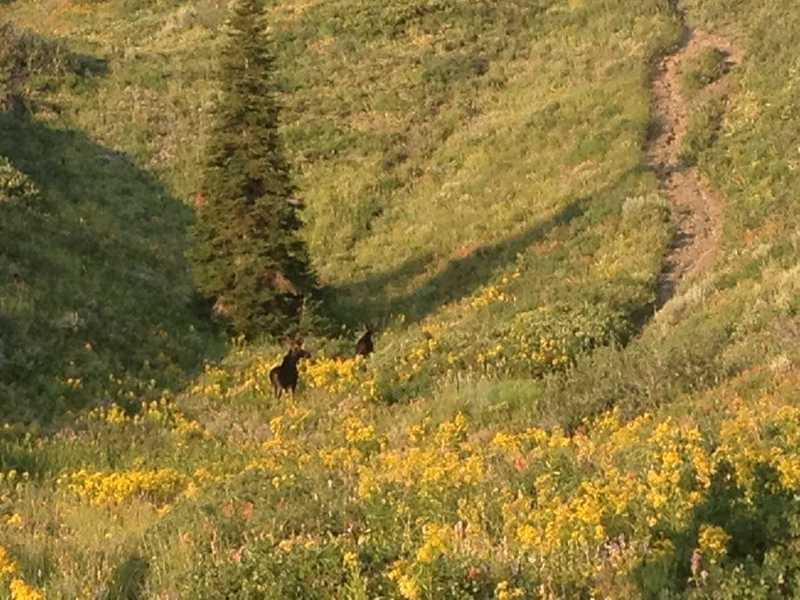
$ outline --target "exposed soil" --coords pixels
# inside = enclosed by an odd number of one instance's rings
[[[651,139],[647,148],[648,160],[658,175],[663,193],[667,196],[671,209],[675,236],[668,251],[658,283],[655,310],[662,308],[674,295],[681,282],[707,270],[714,260],[719,243],[722,219],[723,201],[720,194],[712,188],[695,167],[687,165],[679,158],[683,139],[686,134],[689,117],[689,105],[681,92],[680,77],[684,63],[705,49],[716,48],[726,53],[729,65],[736,64],[740,58],[734,47],[725,39],[685,26],[683,40],[678,49],[661,60],[652,84],[654,108],[659,127],[658,134]],[[724,86],[724,78],[711,85]]]

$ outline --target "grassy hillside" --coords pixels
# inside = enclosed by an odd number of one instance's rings
[[[655,59],[681,40],[681,16],[669,1],[463,2],[452,0],[286,2],[272,9],[271,20],[280,67],[284,139],[306,202],[307,238],[330,297],[328,314],[343,327],[341,339],[307,341],[314,352],[298,399],[273,400],[265,376],[281,352],[277,346],[232,341],[220,361],[218,339],[195,307],[182,253],[215,89],[214,52],[223,32],[224,7],[214,1],[17,2],[0,4],[0,19],[34,36],[56,61],[23,64],[10,81],[31,111],[8,108],[0,117],[0,331],[3,340],[0,391],[9,423],[1,431],[0,595],[86,598],[524,598],[784,596],[796,588],[798,458],[796,254],[793,198],[797,191],[794,89],[800,80],[790,43],[800,28],[787,3],[687,1],[688,24],[728,38],[744,55],[720,94],[704,93],[714,56],[689,68],[684,93],[695,96],[687,155],[726,198],[722,246],[712,271],[683,283],[675,297],[650,321],[660,270],[672,233],[667,205],[643,150],[655,123],[649,89]],[[352,331],[366,321],[382,323],[376,354],[365,361],[331,358],[351,351]]]
[[[650,57],[676,33],[665,9],[656,4],[617,14],[587,7],[465,5],[447,2],[374,8],[371,3],[277,8],[274,13],[276,50],[281,60],[286,149],[298,170],[298,182],[308,203],[308,239],[331,298],[329,313],[344,325],[401,322],[402,336],[421,336],[419,325],[426,317],[441,316],[443,345],[456,363],[484,369],[484,357],[515,329],[534,327],[533,338],[560,335],[558,352],[571,358],[581,349],[625,339],[633,332],[629,324],[648,307],[668,234],[664,206],[655,195],[656,179],[643,167],[640,149],[647,133],[649,109],[644,87]],[[225,11],[212,3],[177,5],[112,3],[98,5],[17,3],[9,12],[9,21],[70,40],[66,50],[102,66],[99,73],[68,76],[69,85],[29,85],[34,104],[41,97],[40,126],[84,132],[144,172],[154,174],[167,195],[192,203],[211,101],[214,97],[213,56]],[[177,216],[163,219],[176,236],[148,228],[147,235],[172,245],[168,252],[180,271],[184,221]],[[167,330],[186,331],[186,324],[163,318],[161,328],[146,322],[131,328],[139,333]],[[515,366],[492,360],[489,366],[514,375],[529,375],[528,360]],[[576,338],[569,330],[576,319],[589,329]],[[178,363],[184,373],[191,358],[170,357],[161,363]],[[194,340],[176,339],[179,347],[203,345],[202,334]],[[147,301],[131,298],[131,305],[152,316]],[[407,397],[416,391],[390,388],[386,397]],[[185,275],[162,271],[164,282],[185,281]],[[129,202],[124,191],[120,201],[148,213],[145,202]],[[68,378],[89,381],[80,366]],[[465,316],[462,303],[483,308]],[[81,313],[76,306],[58,306],[66,313]],[[174,308],[175,301],[155,302],[156,306]],[[605,49],[599,57],[591,55],[598,43]],[[91,298],[79,299],[96,313]],[[81,396],[91,402],[97,391]]]

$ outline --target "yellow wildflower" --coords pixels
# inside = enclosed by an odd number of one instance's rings
[[[4,547],[0,546],[0,577],[4,577],[17,574],[19,570],[18,563],[10,556],[8,552]]]
[[[432,523],[428,523],[423,528],[423,544],[418,550],[416,554],[417,561],[424,563],[428,563],[432,562],[442,555],[446,553],[451,535],[451,530],[448,526]]]
[[[712,563],[724,556],[727,552],[727,546],[731,537],[725,530],[718,526],[702,525],[698,537],[698,542],[699,548],[703,555],[708,557]]]
[[[13,578],[9,586],[12,600],[43,600],[44,596],[40,591],[25,583],[21,578]]]

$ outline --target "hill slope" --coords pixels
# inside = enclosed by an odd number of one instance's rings
[[[225,12],[216,2],[16,2],[0,7],[0,18],[52,40],[97,67],[31,79],[25,90],[33,115],[2,114],[0,153],[38,188],[41,204],[0,204],[4,226],[29,238],[4,237],[0,307],[18,339],[48,349],[47,366],[84,346],[82,326],[40,328],[38,314],[63,315],[84,301],[98,320],[86,326],[106,353],[99,361],[59,365],[32,384],[15,369],[3,373],[4,388],[40,407],[25,418],[85,407],[43,430],[37,422],[12,424],[2,431],[4,571],[54,597],[428,597],[734,597],[745,588],[765,597],[794,586],[798,449],[796,396],[796,241],[791,200],[796,194],[793,91],[800,79],[788,48],[800,25],[789,9],[756,2],[685,2],[686,17],[669,2],[462,2],[443,0],[288,2],[270,14],[281,70],[285,140],[307,203],[308,240],[331,297],[330,314],[353,329],[366,320],[383,322],[376,354],[365,362],[329,358],[350,348],[348,340],[310,340],[316,357],[304,367],[304,392],[295,400],[271,400],[264,377],[281,349],[233,342],[226,355],[181,389],[214,339],[193,312],[181,251],[215,87],[212,61]],[[684,24],[722,36],[742,53],[724,76],[712,52],[680,61],[679,92],[692,100],[681,155],[726,199],[716,261],[680,280],[670,301],[650,320],[675,240],[663,179],[647,157],[660,128],[651,85],[661,57],[680,47]],[[41,384],[53,376],[67,382],[67,402]],[[122,373],[134,382],[105,388],[105,377]],[[12,264],[27,267],[22,288],[10,278]],[[110,315],[89,304],[91,297],[108,304]],[[67,266],[35,269],[56,257]]]
[[[107,66],[105,61],[73,51],[66,45],[4,24],[0,30],[3,48],[0,58],[7,90],[0,87],[0,98],[18,107],[0,114],[0,198],[2,247],[0,257],[0,413],[10,419],[50,421],[67,411],[85,407],[87,399],[116,398],[146,394],[148,388],[180,384],[199,364],[214,342],[209,327],[195,314],[193,290],[183,256],[186,245],[183,233],[192,212],[176,200],[165,186],[123,152],[112,150],[62,116],[60,95],[70,88],[92,96]]]

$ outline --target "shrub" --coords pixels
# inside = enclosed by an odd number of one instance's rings
[[[75,70],[78,66],[78,62],[75,56],[68,52],[64,45],[58,42],[43,38],[33,33],[22,31],[10,23],[2,23],[0,27],[0,80],[9,83],[15,83],[33,76],[42,76],[59,77]]]
[[[705,50],[687,62],[683,69],[681,80],[684,89],[690,92],[696,92],[720,79],[728,71],[727,54],[723,51],[717,48],[711,48]]]
[[[690,116],[687,131],[681,145],[680,156],[681,160],[688,164],[693,165],[697,163],[703,153],[712,147],[716,140],[724,112],[723,100],[716,99],[703,102]]]
[[[0,206],[4,203],[21,203],[33,201],[40,197],[40,191],[33,181],[26,175],[15,168],[6,157],[0,156]]]
[[[298,538],[295,543],[284,543],[278,548],[268,541],[261,542],[240,552],[213,560],[211,553],[205,553],[188,580],[183,591],[187,597],[208,598],[236,598],[240,600],[270,598],[290,598],[325,599],[337,597],[346,577],[341,551],[333,545],[319,545]]]

